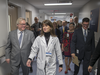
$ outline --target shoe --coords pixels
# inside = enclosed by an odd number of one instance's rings
[[[74,74],[72,75],[76,75],[78,74]]]
[[[72,69],[69,68],[68,70],[70,71]]]
[[[65,71],[65,75],[66,74],[69,72]]]
[[[30,67],[30,73],[34,72],[33,71],[32,67]]]

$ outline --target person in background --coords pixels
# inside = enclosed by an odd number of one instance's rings
[[[55,22],[53,22],[54,30],[55,28],[55,33],[59,39],[60,42],[60,36],[61,32],[60,31],[57,27],[57,23]]]
[[[100,75],[100,58],[99,60],[100,56],[100,38],[99,41],[95,50],[90,61],[89,68],[88,66],[88,71],[91,72],[94,65],[97,60],[99,59],[98,63],[97,74],[98,75]]]
[[[26,28],[27,30],[31,30],[31,28],[28,22],[26,22]],[[32,65],[31,63],[30,72],[32,73],[33,72]]]
[[[62,22],[62,27],[59,28],[60,32],[61,32],[60,37],[60,42],[62,46],[62,41],[64,32],[67,32],[68,28],[66,25],[65,21]],[[64,58],[64,52],[62,52],[63,60]]]
[[[26,28],[27,30],[31,30],[31,28],[28,22],[26,22]]]
[[[83,26],[79,23],[78,22],[78,17],[76,15],[74,18],[75,29],[81,28]]]
[[[68,22],[66,21],[65,22],[67,27]]]
[[[40,36],[41,28],[41,24],[42,26],[41,21],[40,23],[38,17],[35,17],[34,19],[35,23],[30,27],[34,30],[34,33],[36,38],[39,34]]]
[[[74,27],[75,27],[74,23],[70,23],[69,26],[69,30],[66,31],[68,32],[65,32],[63,36],[63,38],[62,42],[63,40],[62,45],[62,51],[64,51],[65,61],[66,68],[65,73],[65,74],[69,72],[67,71],[72,69],[70,69],[70,64],[72,60],[71,53],[71,48],[70,47],[72,36],[74,32]],[[68,64],[68,60],[69,58],[69,62]]]
[[[61,33],[60,38],[61,44],[62,42],[63,34],[65,31],[66,33],[69,28],[66,26],[66,22],[64,21],[62,21],[62,25],[59,29]]]
[[[62,21],[60,20],[58,20],[57,23],[58,28],[60,28],[62,25]]]
[[[69,24],[72,23],[73,23],[73,19],[71,18],[69,23],[67,23],[67,27],[69,28]]]
[[[70,20],[70,23],[74,22],[73,21],[72,17]]]
[[[16,21],[17,29],[15,30],[10,32],[8,38],[6,47],[5,52],[6,58],[6,62],[9,64],[11,64],[11,75],[19,75],[19,70],[21,64],[23,75],[29,75],[29,69],[26,65],[27,59],[28,61],[29,54],[31,50],[31,47],[33,43],[35,38],[32,32],[28,30],[26,30],[26,20],[23,18],[18,18],[17,23]]]
[[[30,65],[32,61],[32,60],[36,55],[38,52],[37,61],[37,75],[56,75],[56,56],[57,56],[59,64],[59,72],[61,72],[63,68],[61,67],[63,67],[63,63],[61,51],[59,39],[57,37],[54,32],[55,31],[53,26],[52,22],[48,20],[44,20],[42,24],[43,24],[42,26],[41,35],[36,38],[32,46],[31,52],[29,56],[29,58],[27,62],[27,66],[29,67],[32,65]]]
[[[88,68],[90,60],[91,57],[93,52],[95,49],[95,44],[94,31],[93,31],[89,29],[88,28],[90,19],[89,21],[89,18],[83,18],[82,23],[82,28],[80,28],[75,30],[73,36],[72,35],[71,48],[71,54],[74,60],[75,56],[77,56],[79,61],[79,66],[75,65],[74,69],[75,67],[74,71],[74,75],[77,75],[78,74],[80,65],[83,59],[83,75],[89,75]]]

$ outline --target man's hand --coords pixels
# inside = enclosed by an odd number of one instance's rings
[[[59,67],[59,72],[60,72],[64,69],[62,67]]]
[[[75,57],[75,53],[72,53],[71,55],[74,59]]]
[[[88,72],[91,72],[92,70],[92,66],[89,66],[88,68]]]
[[[9,64],[10,63],[10,59],[6,59],[6,62]]]
[[[26,67],[31,67],[31,60],[29,58],[26,64],[28,66]]]
[[[40,31],[42,29],[40,28],[39,27],[37,31]]]

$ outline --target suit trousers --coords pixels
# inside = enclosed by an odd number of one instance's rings
[[[74,65],[74,74],[77,75],[79,71],[80,65],[83,59],[83,74],[84,75],[89,75],[88,68],[91,56],[89,51],[89,54],[87,51],[84,55],[84,58],[82,59],[79,59],[80,63],[79,62],[79,67],[76,65]]]
[[[20,66],[21,66],[23,74],[24,75],[29,75],[29,68],[25,65],[24,65],[22,61],[21,61],[19,65],[15,66],[14,64],[11,64],[11,75],[19,75],[19,70]]]

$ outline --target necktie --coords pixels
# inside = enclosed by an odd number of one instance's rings
[[[84,30],[84,40],[86,43],[86,38],[87,34],[86,36],[86,30]]]
[[[63,34],[65,30],[65,29],[63,26]]]
[[[21,46],[22,36],[22,32],[20,32],[19,43]]]

